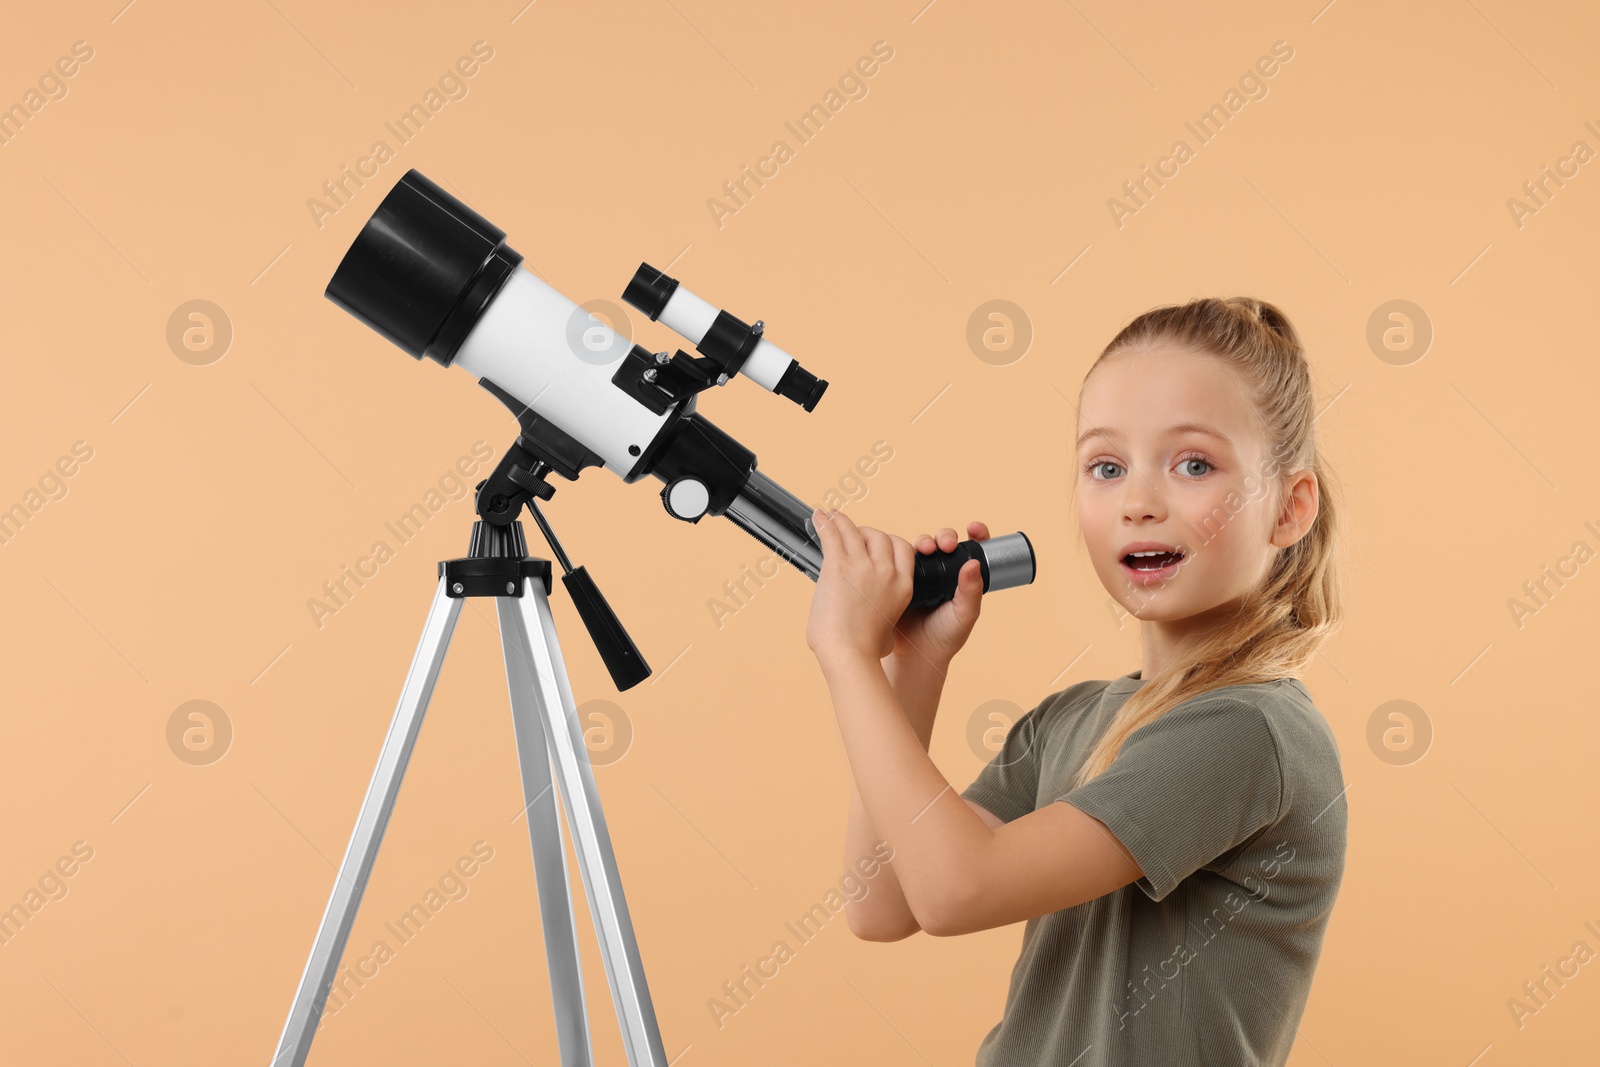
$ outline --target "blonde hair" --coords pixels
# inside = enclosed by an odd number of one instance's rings
[[[1297,676],[1341,624],[1343,599],[1338,563],[1342,501],[1315,439],[1315,392],[1301,341],[1281,309],[1252,297],[1207,298],[1152,309],[1136,317],[1112,339],[1085,375],[1084,385],[1100,365],[1130,349],[1180,345],[1201,357],[1219,359],[1233,371],[1251,399],[1265,448],[1266,469],[1260,473],[1273,490],[1263,498],[1275,509],[1286,503],[1287,473],[1310,469],[1317,478],[1319,509],[1309,530],[1295,544],[1280,550],[1261,586],[1247,593],[1232,620],[1178,652],[1175,660],[1131,694],[1106,726],[1077,773],[1074,786],[1088,782],[1110,767],[1129,735],[1187,699],[1218,688]]]

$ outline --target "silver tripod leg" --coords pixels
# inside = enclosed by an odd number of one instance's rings
[[[576,924],[566,863],[560,814],[553,786],[549,748],[535,691],[537,684],[528,649],[525,629],[517,612],[517,598],[497,598],[504,659],[535,870],[561,1067],[590,1067],[593,1059],[582,978]]]
[[[590,1051],[576,951],[576,933],[559,824],[554,808],[537,794],[548,787],[551,751],[563,809],[575,840],[576,855],[630,1066],[666,1067],[667,1062],[617,867],[543,582],[524,578],[524,597],[497,597],[503,644],[536,864],[544,933],[560,1036],[563,1067],[588,1067]],[[549,751],[535,741],[541,734]]]
[[[272,1067],[303,1067],[370,873],[461,609],[462,600],[448,597],[441,578],[386,738],[276,1052]]]

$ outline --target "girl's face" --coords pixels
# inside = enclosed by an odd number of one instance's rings
[[[1266,453],[1244,386],[1219,358],[1182,347],[1129,349],[1098,366],[1084,387],[1078,425],[1076,492],[1082,532],[1095,569],[1105,589],[1141,621],[1177,621],[1239,599],[1263,580],[1277,550],[1271,544],[1276,508],[1274,486],[1264,477]],[[1138,541],[1177,550],[1182,556],[1153,556],[1141,564],[1126,553],[1144,548]]]

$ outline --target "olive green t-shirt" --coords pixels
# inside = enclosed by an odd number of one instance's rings
[[[1134,672],[1115,679],[1082,682],[1049,696],[1011,726],[1001,750],[962,794],[1007,822],[1061,799],[1103,822],[1136,859],[1144,876],[1095,900],[1028,920],[1000,1022],[986,1035],[977,1053],[977,1067],[1129,1067],[1282,1065],[1293,1044],[1344,869],[1347,814],[1338,748],[1329,726],[1298,679],[1222,687],[1186,701],[1131,734],[1110,768],[1081,788],[1070,781],[1112,713],[1145,682]]]

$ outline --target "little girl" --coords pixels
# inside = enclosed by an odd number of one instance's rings
[[[979,616],[982,582],[977,561],[964,565],[955,597],[931,612],[909,610],[915,554],[955,548],[954,529],[911,542],[820,510],[812,516],[825,554],[806,633],[829,687],[855,784],[844,863],[872,875],[868,894],[846,906],[851,931],[869,941],[966,933],[1027,920],[1002,1017],[978,1047],[977,1065],[1074,1065],[1283,1065],[1292,1049],[1344,868],[1347,811],[1336,739],[1298,676],[1341,623],[1336,495],[1315,441],[1316,401],[1302,344],[1280,309],[1256,299],[1204,299],[1152,309],[1125,326],[1089,369],[1079,395],[1074,496],[1085,545],[1101,584],[1141,626],[1142,668],[1110,680],[1082,681],[1047,696],[1011,726],[997,755],[959,795],[926,752],[946,670]],[[984,523],[970,523],[971,538],[989,537]]]

